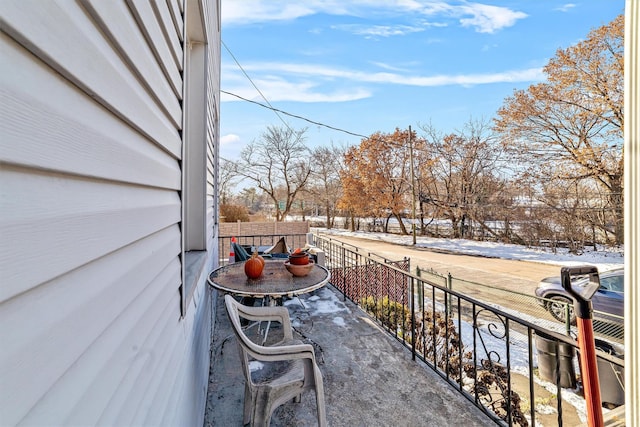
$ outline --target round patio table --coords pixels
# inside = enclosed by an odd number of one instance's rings
[[[238,296],[274,299],[279,299],[285,296],[292,297],[307,293],[322,287],[330,280],[330,273],[325,267],[315,264],[311,271],[305,276],[301,277],[293,276],[284,266],[285,259],[271,260],[267,259],[261,277],[257,279],[250,279],[245,275],[243,262],[239,262],[225,265],[214,270],[209,274],[208,281],[213,288]]]

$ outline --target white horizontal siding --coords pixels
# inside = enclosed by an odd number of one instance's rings
[[[141,401],[137,406],[134,416],[130,422],[118,423],[120,419],[126,420],[124,416],[116,419],[116,424],[123,425],[146,425],[159,426],[163,425],[163,416],[168,407],[174,407],[176,402],[171,400],[175,397],[173,393],[173,389],[177,381],[178,376],[181,372],[180,368],[185,359],[185,336],[177,333],[176,329],[183,326],[176,323],[165,328],[165,334],[171,338],[168,343],[167,350],[162,356],[161,366],[152,377],[149,386],[149,392],[143,394]]]
[[[0,116],[3,121],[3,134],[0,140],[0,161],[7,163],[110,180],[117,180],[130,183],[179,190],[181,183],[181,173],[178,162],[150,140],[107,111],[75,86],[41,62],[35,61],[32,55],[4,34],[0,33],[0,56],[5,59],[0,87]]]
[[[206,278],[212,266],[208,266],[195,289],[194,295],[185,317],[185,326],[193,332],[185,346],[187,350],[185,359],[189,363],[182,363],[178,377],[179,382],[175,385],[174,396],[175,408],[167,408],[163,420],[163,425],[187,425],[198,426],[203,425],[203,421],[209,376],[201,373],[208,372],[210,364],[210,342],[212,321],[212,308],[211,297]]]
[[[177,34],[180,41],[183,41],[184,35],[184,25],[182,17],[181,6],[178,4],[181,2],[174,0],[166,0],[170,11],[173,24],[176,28]]]
[[[207,61],[207,165],[206,181],[207,209],[206,219],[207,223],[207,232],[210,239],[217,238],[218,213],[216,209],[218,201],[218,195],[219,139],[220,133],[218,128],[220,113],[219,95],[220,81],[220,44],[221,30],[218,15],[220,6],[218,2],[210,2],[204,14],[204,24],[209,39]],[[214,259],[219,260],[217,254],[218,244],[207,246],[216,253]],[[219,42],[211,42],[215,39]]]
[[[177,227],[157,234],[50,282],[3,304],[0,316],[3,347],[0,375],[4,383],[13,386],[0,388],[0,406],[3,410],[3,421],[11,425],[22,419],[48,420],[54,425],[66,424],[64,420],[74,409],[76,401],[91,390],[90,383],[108,397],[115,390],[109,390],[108,381],[118,378],[118,364],[110,363],[105,366],[105,358],[119,356],[126,365],[133,364],[136,357],[143,357],[147,349],[143,344],[149,333],[139,324],[132,321],[149,314],[144,311],[153,299],[147,298],[149,293],[162,292],[162,297],[174,299],[174,313],[178,312],[177,292],[170,292],[164,287],[161,273],[172,277],[171,283],[175,284],[176,269],[167,270],[167,266],[176,261],[179,250],[179,233]],[[121,342],[133,333],[132,346],[122,353],[115,351],[114,342]],[[98,403],[107,401],[93,399],[86,410],[101,413]],[[157,317],[166,315],[165,303],[153,307]],[[107,367],[102,379],[108,383],[95,382],[96,376]],[[161,349],[151,347],[151,351],[162,352]],[[143,251],[152,246],[154,251]],[[114,377],[109,378],[112,369]]]
[[[166,0],[151,0],[150,2],[155,12],[156,17],[161,26],[162,31],[171,53],[174,60],[179,69],[183,70],[183,54],[179,37],[177,32],[178,30],[174,24]]]
[[[149,0],[126,0],[141,30],[145,35],[146,39],[156,58],[178,98],[182,98],[182,86],[181,69],[175,61],[172,53],[164,38],[163,31],[161,26],[154,16],[154,12]]]
[[[137,401],[139,394],[135,393],[134,385],[138,382],[146,382],[156,372],[162,354],[174,350],[165,346],[161,339],[165,331],[162,326],[167,322],[177,322],[177,318],[166,313],[174,313],[179,305],[179,297],[175,291],[176,280],[180,273],[180,266],[176,261],[159,273],[153,282],[153,291],[141,296],[137,303],[143,305],[140,310],[135,307],[128,308],[118,320],[118,327],[124,329],[112,335],[118,342],[105,342],[105,348],[110,357],[103,365],[91,384],[87,384],[86,389],[66,420],[65,425],[114,425],[114,420],[118,414],[127,411],[127,406]],[[93,409],[94,402],[104,402],[105,406],[101,413]],[[114,347],[108,347],[114,344],[119,344]]]
[[[3,217],[0,221],[0,235],[12,244],[0,247],[0,259],[6,284],[0,288],[0,301],[6,300],[33,287],[136,241],[178,222],[180,218],[180,201],[177,192],[103,182],[49,174],[37,174],[27,170],[4,168],[0,173]],[[37,269],[31,268],[34,263],[38,265]]]
[[[108,40],[104,38],[82,8],[75,3],[67,2],[43,2],[35,0],[5,0],[0,3],[3,29],[54,69],[102,104],[123,120],[150,138],[177,158],[181,156],[181,140],[178,130],[155,104],[152,97],[145,91]]]
[[[3,283],[0,289],[0,425],[202,425],[208,379],[211,308],[206,277],[217,257],[212,222],[214,215],[213,175],[216,169],[217,117],[208,123],[207,184],[207,260],[199,272],[185,313],[181,313],[182,268],[181,165],[182,32],[184,4],[181,0],[71,1],[3,0],[0,4],[0,54],[4,60],[0,77],[0,181],[0,268]],[[216,3],[195,1],[212,11]],[[209,88],[209,95],[217,93],[218,86]],[[209,48],[220,43],[216,37]],[[212,81],[219,86],[219,74]]]
[[[135,369],[131,369],[123,377],[107,408],[96,425],[151,425],[143,423],[135,423],[131,421],[134,416],[142,410],[149,410],[148,406],[144,408],[144,400],[157,393],[168,393],[169,391],[158,388],[156,378],[171,375],[175,372],[175,365],[168,362],[174,355],[183,353],[183,349],[178,343],[182,334],[191,331],[182,330],[179,316],[167,316],[166,312],[175,313],[179,309],[180,301],[179,294],[174,286],[173,293],[169,287],[165,289],[165,296],[171,296],[169,305],[156,307],[152,317],[155,321],[152,332],[147,338],[144,345],[146,351],[144,364]],[[152,409],[156,411],[165,406],[157,406]]]
[[[208,372],[209,364],[209,346],[212,311],[207,280],[208,272],[217,266],[218,255],[217,232],[215,228],[216,208],[216,183],[215,176],[218,166],[218,147],[219,129],[217,97],[219,93],[219,60],[220,30],[217,14],[219,3],[212,1],[205,3],[204,18],[199,17],[204,25],[208,36],[207,54],[206,109],[206,170],[205,177],[206,181],[205,224],[206,243],[205,247],[209,249],[209,258],[200,275],[196,280],[196,285],[184,319],[189,329],[193,331],[193,335],[187,339],[186,345],[187,353],[185,359],[191,362],[181,364],[177,378],[175,397],[177,404],[175,408],[167,407],[162,418],[161,425],[185,425],[198,426],[203,424],[204,412],[209,378],[201,372]]]
[[[128,7],[124,2],[105,2],[101,0],[84,0],[83,3],[91,15],[98,23],[101,29],[107,33],[117,49],[126,59],[126,63],[134,72],[139,80],[154,97],[158,106],[164,110],[176,128],[182,128],[182,110],[178,100],[174,94],[170,85],[164,77],[162,71]]]

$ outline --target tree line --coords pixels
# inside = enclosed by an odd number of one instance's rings
[[[560,49],[544,68],[545,81],[513,92],[491,120],[471,118],[454,132],[442,132],[431,122],[418,124],[416,129],[397,128],[390,132],[376,132],[361,140],[360,144],[348,147],[331,145],[310,149],[306,144],[306,129],[270,126],[260,137],[245,147],[237,161],[223,161],[219,175],[221,191],[221,215],[234,222],[242,212],[241,206],[252,212],[267,209],[278,222],[290,215],[323,215],[325,227],[336,227],[336,218],[348,218],[343,225],[353,230],[364,227],[365,219],[377,218],[382,231],[388,231],[390,223],[397,224],[401,233],[410,233],[408,225],[415,225],[418,234],[434,235],[434,224],[439,224],[438,230],[452,237],[490,239],[523,244],[561,242],[576,250],[587,243],[623,244],[623,115],[624,21],[621,15],[610,23],[591,31],[584,41],[565,49]],[[240,178],[253,186],[235,195],[230,191]]]

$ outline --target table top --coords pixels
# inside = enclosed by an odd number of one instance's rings
[[[294,276],[285,268],[283,259],[273,260],[266,259],[262,276],[257,279],[248,279],[244,271],[244,261],[225,265],[214,270],[209,274],[208,281],[210,285],[216,289],[231,293],[236,295],[258,297],[272,297],[276,298],[286,296],[290,297],[310,292],[325,285],[330,280],[330,272],[324,267],[316,264],[307,276],[299,277]]]

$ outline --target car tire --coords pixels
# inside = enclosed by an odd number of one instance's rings
[[[575,326],[576,322],[576,317],[573,306],[573,301],[567,297],[561,296],[555,296],[549,297],[549,301],[547,301],[546,306],[547,311],[557,320],[563,323],[567,322],[565,318],[566,314],[565,307],[568,303],[569,309],[570,324]]]

